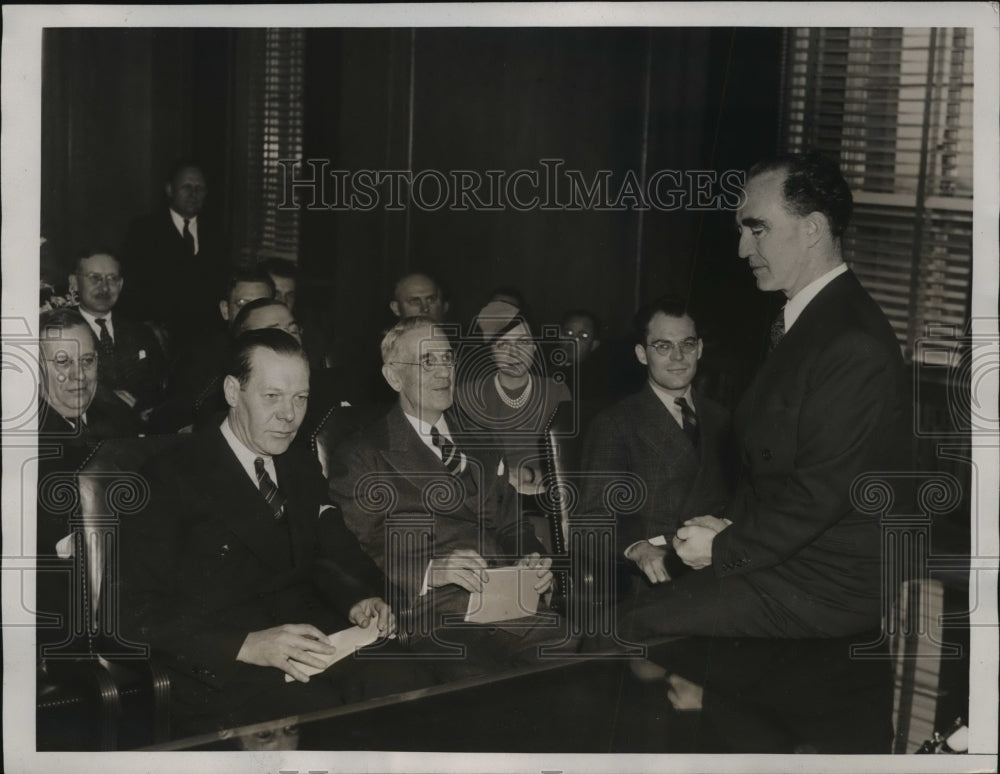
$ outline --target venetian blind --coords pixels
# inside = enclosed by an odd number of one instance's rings
[[[259,258],[277,256],[297,261],[299,244],[299,213],[296,207],[280,207],[284,196],[282,171],[278,163],[280,159],[300,159],[302,154],[305,33],[301,29],[268,29],[260,31],[253,47],[255,54],[249,61],[246,76],[249,81],[247,143],[248,191],[252,200],[247,225],[247,251]]]
[[[972,30],[936,28],[796,28],[787,32],[782,110],[782,144],[785,151],[818,150],[838,159],[856,201],[853,222],[844,239],[845,258],[892,322],[907,358],[912,358],[916,342],[930,332],[953,331],[956,337],[965,330],[970,304],[972,252],[973,87]],[[957,344],[950,349],[952,363],[958,356]]]

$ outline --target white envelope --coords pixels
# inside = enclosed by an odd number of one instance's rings
[[[327,641],[337,649],[335,653],[329,656],[313,654],[327,662],[324,667],[318,668],[297,662],[300,670],[310,676],[320,673],[342,659],[352,655],[357,649],[374,643],[379,637],[377,622],[373,619],[366,629],[356,626],[327,635]],[[291,682],[295,679],[286,673],[285,682]],[[390,639],[395,638],[395,634],[391,634]]]
[[[533,585],[538,581],[537,568],[517,567],[490,568],[482,572],[490,579],[484,584],[482,592],[470,593],[469,605],[464,620],[468,622],[483,623],[491,623],[521,618],[535,614],[538,608],[539,596]]]

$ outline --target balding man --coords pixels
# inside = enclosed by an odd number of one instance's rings
[[[397,318],[404,318],[416,316],[425,316],[437,324],[443,321],[449,309],[449,304],[439,283],[430,275],[420,272],[416,272],[405,275],[398,280],[394,288],[393,297],[389,304],[390,309]]]

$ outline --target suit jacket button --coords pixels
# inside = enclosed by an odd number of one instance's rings
[[[772,451],[768,448],[763,448],[761,451],[761,455],[764,460],[768,461],[772,459]]]

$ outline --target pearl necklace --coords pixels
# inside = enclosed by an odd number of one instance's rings
[[[516,410],[522,408],[526,405],[532,389],[532,381],[530,377],[527,385],[519,397],[515,399],[510,398],[500,382],[499,373],[496,373],[494,380],[495,386],[499,396],[504,403],[509,407]]]

